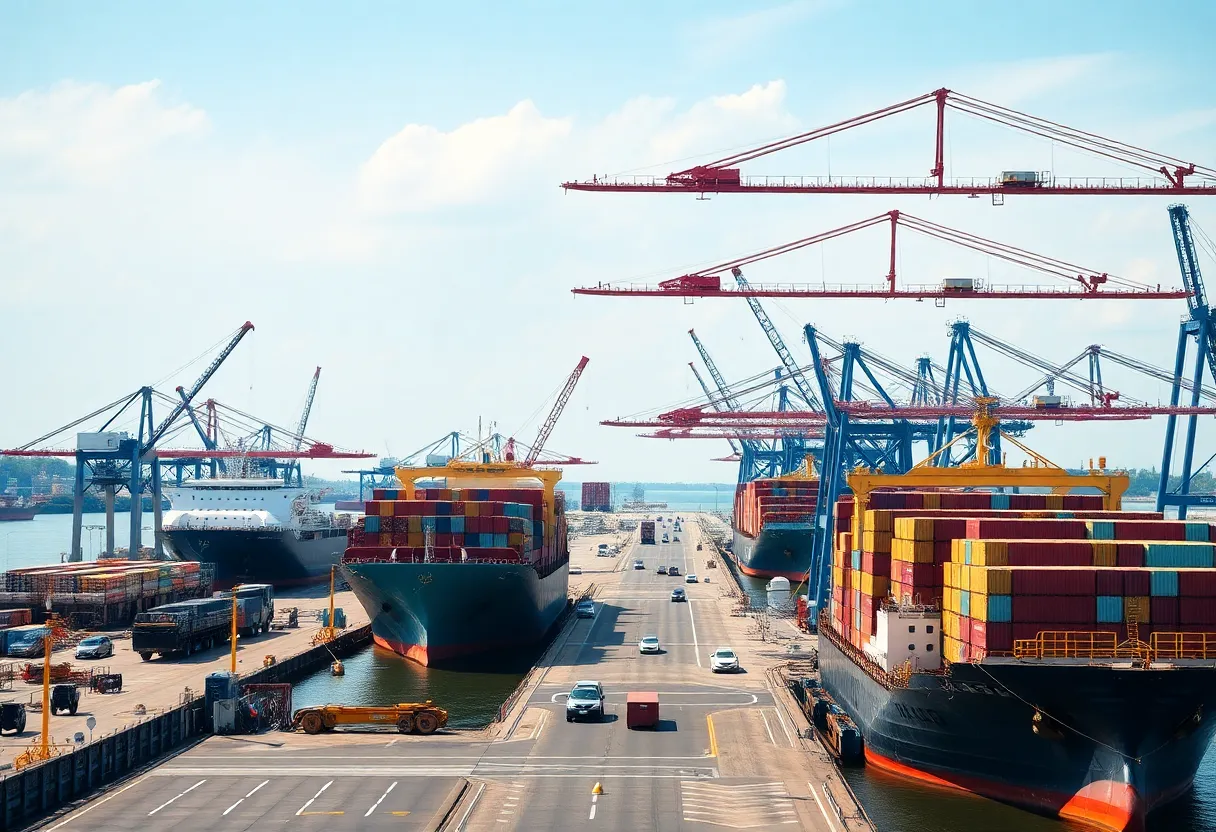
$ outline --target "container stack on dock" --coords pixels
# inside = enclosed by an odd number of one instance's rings
[[[581,510],[585,512],[595,511],[600,512],[612,512],[611,484],[607,482],[584,482],[581,486]]]
[[[810,542],[820,481],[799,475],[755,480],[737,486],[732,521],[732,555],[742,572],[755,577],[785,577],[793,583],[802,581],[810,565],[811,547]]]
[[[350,532],[345,560],[396,560],[400,562],[421,562],[426,559],[439,562],[470,560],[543,564],[557,557],[549,544],[553,539],[565,541],[564,511],[559,512],[561,518],[554,538],[546,541],[542,496],[538,489],[494,489],[486,488],[442,489],[417,489],[414,500],[405,500],[399,491],[392,489],[375,489],[372,500],[365,503],[365,515]],[[555,499],[561,502],[564,498],[559,491]]]
[[[188,598],[210,596],[212,589],[212,572],[207,566],[194,561],[150,562],[146,560],[102,559],[96,561],[14,569],[3,574],[0,607],[29,607],[42,614],[49,600],[52,612],[76,617],[78,624],[118,624],[127,622],[138,612],[161,604]]]

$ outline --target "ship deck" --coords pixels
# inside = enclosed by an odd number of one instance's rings
[[[799,736],[807,724],[788,693],[773,684],[767,671],[786,660],[785,646],[750,635],[751,619],[735,617],[725,569],[705,570],[711,547],[695,552],[697,534],[691,524],[679,544],[625,547],[615,559],[595,557],[599,536],[572,540],[573,590],[594,586],[597,609],[594,619],[571,619],[540,661],[505,720],[482,732],[449,732],[426,739],[383,732],[214,737],[48,826],[63,829],[232,830],[287,823],[328,829],[568,830],[704,830],[708,823],[727,828],[816,830],[820,832],[863,832],[871,828],[820,746]],[[598,679],[606,689],[608,717],[602,722],[569,724],[563,719],[565,694],[576,679]],[[627,730],[624,705],[628,691],[658,690],[662,720],[657,731]],[[719,645],[731,645],[741,657],[744,673],[718,677],[708,670],[708,654]],[[674,564],[713,581],[694,585],[654,573],[657,564]],[[637,640],[658,634],[665,652],[650,656],[638,655]],[[689,603],[671,603],[670,590],[677,585],[688,590]],[[636,557],[646,561],[645,571],[629,568]],[[591,794],[598,781],[604,794]]]

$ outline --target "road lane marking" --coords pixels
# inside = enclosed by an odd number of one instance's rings
[[[223,812],[223,816],[225,816],[235,809],[246,799],[250,797],[268,783],[270,780],[264,780],[257,786],[241,799],[239,799],[227,809]]]
[[[790,746],[795,748],[796,744],[793,735],[792,735],[782,712],[783,708],[778,704],[774,708],[780,722],[782,729],[785,734]]]
[[[768,737],[771,744],[776,745],[774,736],[764,711],[763,708],[760,713]]]
[[[549,713],[548,711],[542,711],[541,715],[537,722],[537,724],[529,738],[531,740],[536,740],[539,736],[548,719]]]
[[[389,785],[387,789],[380,797],[367,811],[363,817],[369,817],[394,788],[398,785],[398,781],[394,781]]]
[[[825,808],[818,795],[815,786],[808,782],[808,786],[813,797],[828,825],[829,832],[836,832],[836,826],[832,819]]]
[[[695,622],[695,618],[693,614],[691,604],[688,608],[690,616],[690,624],[691,624],[695,655],[697,661],[698,667],[702,667],[700,652],[696,631]]]
[[[86,807],[50,828],[47,832],[52,832],[66,825],[72,821],[114,798],[145,781],[148,778],[145,776],[110,795]]]
[[[184,791],[159,806],[148,813],[149,816],[152,816],[178,799],[196,788],[206,782],[205,778],[196,783]]]
[[[296,816],[301,816],[315,800],[321,796],[321,795],[334,781],[331,779],[310,799],[296,812]]]
[[[455,832],[461,832],[465,827],[467,820],[486,789],[486,782],[481,782],[479,787],[473,798],[455,827]]]
[[[387,743],[385,747],[390,747],[395,744],[399,740],[397,739],[393,739]]]
[[[709,756],[717,758],[718,754],[718,749],[715,728],[712,720],[712,716],[706,715],[710,744],[710,752]]]

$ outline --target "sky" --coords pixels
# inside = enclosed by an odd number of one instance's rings
[[[567,472],[567,479],[733,481],[725,441],[662,442],[598,424],[601,419],[657,411],[698,398],[687,331],[694,327],[730,381],[776,367],[777,359],[743,301],[573,297],[571,287],[609,281],[654,281],[893,210],[1148,284],[1179,285],[1164,197],[1014,197],[998,208],[984,199],[873,196],[592,194],[561,191],[561,181],[622,173],[662,174],[945,87],[1000,105],[1216,167],[1216,60],[1206,42],[1216,11],[1209,3],[1075,2],[790,2],[442,3],[10,2],[0,6],[0,267],[3,280],[0,445],[19,446],[146,384],[190,386],[218,345],[246,319],[256,325],[202,394],[277,424],[295,425],[315,366],[324,368],[307,434],[338,446],[400,457],[453,430],[534,436],[553,396],[582,354],[592,359],[548,447],[600,463]],[[764,303],[800,361],[808,360],[803,323],[911,366],[923,354],[945,364],[949,324],[956,319],[1060,362],[1095,344],[1171,368],[1184,301],[966,301],[938,307],[913,301],[787,300]],[[926,109],[744,165],[745,174],[925,176],[933,160],[932,113]],[[953,113],[947,123],[947,174],[986,177],[1011,169],[1128,177],[1136,171]],[[1104,454],[1113,466],[1160,465],[1164,421],[1038,427],[1027,442],[1064,466]],[[887,271],[883,233],[870,232],[748,267],[753,282],[878,282]],[[932,284],[944,276],[972,276],[1002,284],[1047,279],[942,243],[910,237],[899,251],[900,280]],[[982,358],[991,387],[1012,394],[1033,382],[1036,373],[987,353]],[[1169,398],[1168,386],[1109,368],[1106,385],[1152,403]],[[1193,221],[1216,236],[1216,200],[1192,198]],[[1216,452],[1210,423],[1200,425],[1199,458]],[[309,472],[329,477],[350,464],[312,463]]]

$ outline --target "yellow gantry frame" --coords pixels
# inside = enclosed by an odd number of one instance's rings
[[[1127,473],[1093,470],[1080,474],[1069,473],[1006,434],[1001,435],[1033,458],[1034,465],[1018,468],[1008,468],[1003,464],[988,464],[990,432],[999,425],[999,419],[992,411],[998,400],[988,397],[976,399],[977,410],[973,418],[973,429],[976,435],[976,454],[974,460],[955,467],[935,467],[930,464],[936,456],[947,450],[947,445],[903,474],[884,474],[860,467],[848,475],[847,482],[853,493],[855,505],[852,526],[854,548],[861,548],[864,519],[870,493],[883,488],[906,489],[944,487],[964,488],[987,486],[1052,488],[1055,493],[1065,493],[1077,488],[1094,488],[1102,493],[1104,510],[1119,510],[1123,495],[1131,484]],[[951,445],[967,435],[969,431],[952,440]]]

